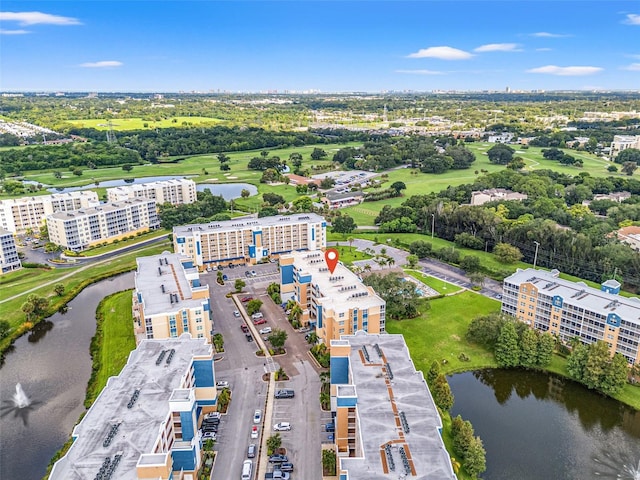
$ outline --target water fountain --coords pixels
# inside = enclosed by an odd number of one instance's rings
[[[17,383],[15,392],[10,400],[3,400],[4,404],[0,409],[1,412],[0,417],[4,417],[12,412],[15,418],[22,418],[24,425],[27,425],[29,412],[35,410],[35,407],[41,402],[35,402],[30,399],[25,392],[20,383]]]
[[[619,454],[618,455],[604,454],[605,459],[594,458],[594,461],[601,467],[594,473],[597,477],[624,480],[640,480],[640,460],[637,461],[637,466],[635,460],[630,460],[629,455]]]

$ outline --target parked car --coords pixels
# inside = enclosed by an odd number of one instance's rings
[[[280,470],[274,470],[273,472],[265,474],[265,480],[288,480],[290,479],[290,475],[288,472],[284,472]]]
[[[244,480],[251,480],[252,476],[252,464],[253,466],[252,460],[245,460],[243,463],[241,475],[241,479]]]
[[[256,454],[256,450],[257,450],[256,444],[253,443],[249,445],[247,451],[247,457],[250,458],[254,458]]]
[[[282,463],[279,467],[279,469],[283,472],[292,472],[294,468],[294,467],[293,463],[289,462],[285,462],[287,463]]]
[[[262,414],[260,409],[256,409],[254,412],[253,421],[254,424],[258,424],[260,423],[262,418]]]
[[[250,272],[252,277],[253,277],[257,276],[257,274],[255,270],[253,270]]]
[[[288,422],[279,422],[273,426],[273,430],[276,431],[290,431],[291,429],[291,424]]]
[[[219,381],[217,382],[216,383],[216,387],[221,388],[229,388],[229,382],[227,381]]]
[[[290,389],[280,389],[275,392],[274,397],[275,398],[279,399],[286,398],[294,398],[295,394],[294,390]]]
[[[259,431],[257,426],[253,425],[255,426],[252,426],[251,434],[251,438],[253,439],[257,439],[259,435]]]
[[[262,318],[258,318],[253,320],[254,325],[259,325],[267,323],[266,319]]]
[[[333,422],[331,423],[327,423],[325,426],[325,431],[328,432],[335,432],[335,426]]]
[[[264,316],[261,312],[257,312],[252,315],[252,319],[259,319],[264,317]]]
[[[272,332],[272,328],[270,327],[265,327],[261,329],[260,329],[259,333],[262,334],[268,334]]]
[[[253,340],[253,338],[251,334],[250,333],[246,333],[245,335],[248,342],[254,341]]]
[[[252,298],[254,297],[248,296],[246,297],[244,297],[240,300],[243,302],[248,302],[254,299]]]
[[[202,439],[205,440],[209,439],[214,440],[216,440],[216,433],[214,432],[204,432],[202,436]]]
[[[277,463],[288,462],[288,458],[286,455],[278,454],[274,454],[269,457],[269,462],[272,463]]]
[[[241,315],[239,311],[237,310],[236,309],[233,313],[234,317],[239,318]]]
[[[245,271],[245,275],[246,277],[250,277],[251,275],[252,274],[248,271]]]
[[[241,328],[242,332],[246,334],[247,333],[249,333],[249,329],[247,325],[243,323],[241,326]]]

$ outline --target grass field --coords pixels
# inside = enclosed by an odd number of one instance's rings
[[[463,289],[459,286],[425,274],[421,272],[414,270],[410,270],[406,269],[405,272],[418,280],[432,288],[442,295],[447,295],[452,294],[458,292]]]
[[[165,229],[161,229],[145,233],[130,239],[120,241],[117,243],[110,243],[107,245],[89,248],[81,252],[78,256],[81,257],[91,257],[96,256],[116,250],[125,247],[137,244],[144,241],[148,241],[154,238],[166,236],[172,232]]]
[[[152,119],[135,118],[117,118],[111,119],[111,125],[114,131],[141,130],[148,129],[193,126],[213,126],[222,123],[223,121],[215,118],[196,116],[179,116],[157,121]],[[99,130],[108,130],[110,127],[108,119],[78,119],[76,120],[68,120],[65,122],[79,128],[93,128]]]

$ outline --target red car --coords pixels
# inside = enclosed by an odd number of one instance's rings
[[[248,333],[249,331],[249,329],[247,325],[246,324],[242,324],[241,327],[242,332],[244,333]]]
[[[259,325],[263,324],[267,322],[266,319],[262,318],[258,318],[253,320],[254,325]]]
[[[244,297],[240,300],[243,302],[248,302],[254,299],[252,298],[254,297],[249,296],[248,297]]]

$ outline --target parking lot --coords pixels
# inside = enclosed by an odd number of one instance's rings
[[[310,362],[307,352],[309,348],[302,333],[295,332],[286,319],[281,306],[276,306],[266,294],[265,289],[270,283],[280,281],[276,264],[270,263],[246,267],[225,268],[221,271],[228,276],[223,287],[216,283],[217,271],[206,272],[200,276],[203,283],[208,283],[210,288],[214,331],[223,335],[225,352],[218,355],[215,364],[217,381],[228,381],[232,392],[232,399],[227,414],[222,416],[215,448],[218,453],[213,472],[213,478],[235,479],[241,476],[242,463],[247,457],[247,448],[250,443],[257,443],[258,453],[253,460],[254,479],[259,460],[266,461],[266,452],[260,450],[263,435],[267,437],[273,434],[273,425],[280,422],[289,422],[292,430],[280,432],[283,447],[287,449],[287,457],[295,465],[290,479],[321,480],[321,442],[326,441],[326,436],[321,427],[329,412],[321,412],[319,402],[320,382],[317,371]],[[234,311],[238,308],[232,299],[226,298],[225,294],[234,290],[234,281],[239,277],[247,284],[242,295],[258,298],[264,302],[261,310],[267,322],[251,332],[267,326],[284,330],[289,334],[285,346],[287,355],[273,357],[273,363],[256,355],[257,345],[255,341],[249,341],[240,328],[246,315],[234,316]],[[276,382],[276,389],[286,388],[295,390],[295,397],[286,399],[272,399],[271,418],[265,418],[268,383],[263,380],[264,372],[276,369],[281,366],[291,378],[285,382]],[[253,414],[255,409],[260,409],[264,415],[259,426],[260,437],[252,440]],[[245,271],[255,270],[256,275],[245,276]],[[267,472],[273,471],[273,464],[268,464]]]

